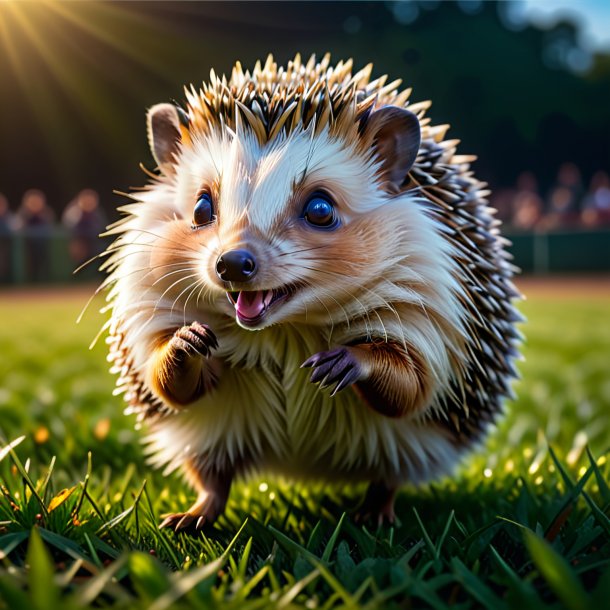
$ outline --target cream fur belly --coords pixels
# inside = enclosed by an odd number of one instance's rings
[[[145,439],[151,463],[170,472],[189,460],[202,456],[218,466],[232,466],[236,471],[263,470],[291,476],[345,480],[381,480],[390,483],[421,482],[449,471],[457,461],[459,453],[440,429],[429,423],[407,418],[388,418],[370,409],[351,388],[332,397],[309,382],[310,371],[300,368],[301,354],[288,352],[289,356],[280,368],[275,363],[249,368],[232,367],[225,370],[215,391],[204,397],[185,410],[168,416],[152,424]]]

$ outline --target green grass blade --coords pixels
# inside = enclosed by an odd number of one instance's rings
[[[41,485],[40,489],[40,493],[46,505],[46,495],[49,484],[50,483],[57,457],[53,456],[50,463],[47,473]]]
[[[522,579],[506,562],[491,544],[489,548],[496,563],[508,581],[509,588],[519,597],[520,603],[524,603],[526,608],[539,608],[542,603],[535,590],[532,584],[527,580]]]
[[[20,588],[14,578],[6,573],[0,573],[0,603],[4,602],[3,606],[0,606],[11,610],[15,609],[32,610],[31,601],[30,597]]]
[[[92,453],[89,451],[87,455],[87,469],[86,474],[84,480],[81,484],[81,492],[78,499],[73,511],[73,514],[78,518],[81,508],[87,492],[87,488],[89,483],[92,471]]]
[[[602,608],[609,603],[610,597],[610,566],[602,573],[602,574],[595,589],[592,594],[591,603],[591,608]]]
[[[399,560],[400,564],[402,564],[406,566],[422,547],[425,546],[425,541],[422,539],[413,545]]]
[[[317,571],[328,584],[333,592],[339,596],[348,607],[356,607],[356,600],[351,595],[331,572],[326,565],[316,558],[312,562]]]
[[[574,486],[574,482],[573,481],[565,469],[562,463],[558,458],[553,448],[549,444],[548,450],[554,464],[557,470],[560,474],[568,491],[572,490]]]
[[[0,462],[8,455],[12,452],[11,451],[25,440],[26,436],[22,435],[11,442],[0,450]]]
[[[586,492],[583,491],[582,494],[592,511],[594,517],[597,522],[604,530],[610,538],[610,519],[597,505]]]
[[[329,563],[331,555],[333,551],[341,529],[346,517],[345,511],[341,516],[341,517],[326,546],[321,559],[323,563]]]
[[[536,567],[551,589],[564,605],[571,610],[587,610],[587,596],[580,582],[573,571],[563,557],[558,554],[546,540],[537,536],[531,530],[524,530],[525,542]]]
[[[28,581],[30,594],[33,605],[39,610],[48,610],[55,607],[59,598],[59,591],[53,580],[54,570],[52,559],[42,541],[38,528],[33,528],[30,535],[27,556],[27,560],[29,567]]]
[[[34,483],[31,479],[26,468],[21,461],[11,445],[8,445],[7,448],[16,467],[22,478],[24,485],[28,487],[33,495],[36,499],[44,515],[48,514],[47,508],[43,500],[39,494]]]
[[[225,563],[232,548],[246,526],[247,519],[219,558],[209,563],[189,571],[182,573],[176,580],[171,588],[158,598],[149,606],[148,610],[165,610],[172,607],[177,601],[189,592],[206,581],[211,580],[216,578],[218,572]]]
[[[610,489],[607,482],[600,469],[598,465],[596,460],[591,452],[589,447],[586,447],[586,452],[592,468],[593,468],[596,479],[599,489],[601,495],[604,503],[606,504],[610,503]]]
[[[315,550],[321,542],[323,535],[322,525],[322,521],[318,520],[311,533],[308,540],[305,548],[314,554]]]
[[[245,600],[250,594],[254,590],[267,574],[270,569],[270,565],[265,565],[257,572],[248,579],[241,588],[239,588],[235,594],[236,599]]]
[[[470,570],[455,556],[451,561],[451,566],[458,580],[467,591],[480,603],[486,608],[492,608],[495,610],[502,610],[507,609],[506,602],[495,594],[483,580],[476,575]]]
[[[246,577],[246,573],[248,568],[248,564],[252,548],[253,538],[250,536],[247,541],[238,563],[235,574],[236,579],[240,580],[244,580]]]
[[[102,571],[97,573],[83,584],[70,598],[77,607],[86,607],[93,603],[99,596],[109,591],[112,582],[116,575],[124,566],[127,560],[127,556],[123,556],[116,561],[110,564],[107,568]],[[120,590],[114,596],[124,600],[130,599],[131,596],[125,591]]]
[[[29,531],[20,531],[18,532],[8,533],[0,537],[0,561],[6,559],[13,550],[29,537]]]
[[[292,601],[312,582],[320,576],[320,572],[318,569],[314,569],[302,579],[294,583],[290,588],[277,602],[276,610],[281,610],[289,607]]]
[[[42,539],[48,544],[59,550],[74,559],[82,559],[87,562],[91,563],[91,558],[84,553],[79,544],[71,539],[44,528],[36,528],[37,531]]]
[[[113,518],[102,525],[96,532],[98,536],[114,528],[122,522],[129,518],[130,515],[136,511],[146,485],[146,481],[144,481],[134,500],[133,504],[128,508]]]
[[[159,562],[149,555],[142,552],[135,552],[130,554],[127,564],[132,582],[135,589],[138,593],[140,599],[152,601],[166,593],[170,587],[170,582],[166,572],[162,570]]]
[[[157,535],[156,541],[168,554],[172,561],[174,568],[179,569],[181,565],[181,562],[175,552],[174,545],[170,544],[168,540],[168,535],[167,531],[159,531],[156,525],[157,521],[154,513],[154,509],[147,489],[145,487],[144,492],[144,496],[146,500],[145,506],[147,507],[150,521],[156,529]]]
[[[443,546],[445,540],[449,532],[450,528],[455,516],[455,511],[452,509],[446,523],[442,533],[438,541],[436,548],[437,553],[437,557],[439,556]]]
[[[434,544],[425,527],[423,522],[420,517],[418,512],[414,506],[413,511],[414,513],[425,542],[431,555],[434,559],[438,558],[437,550]]]
[[[103,563],[99,557],[96,549],[87,533],[85,531],[84,536],[85,542],[89,551],[92,560],[97,567],[101,569],[103,568]]]
[[[268,526],[268,530],[272,532],[275,538],[280,545],[291,557],[293,561],[300,555],[311,560],[318,561],[319,558],[302,546],[272,526]]]

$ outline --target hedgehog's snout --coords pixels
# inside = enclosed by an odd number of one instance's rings
[[[229,282],[244,282],[252,280],[257,273],[258,267],[256,258],[249,250],[241,249],[227,251],[221,254],[216,261],[216,273],[221,280]]]

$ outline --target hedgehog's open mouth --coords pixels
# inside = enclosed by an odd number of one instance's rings
[[[235,308],[237,321],[243,326],[249,328],[254,328],[258,326],[271,308],[284,301],[293,294],[294,289],[288,286],[279,288],[267,290],[247,291],[231,291],[227,292],[227,296]]]

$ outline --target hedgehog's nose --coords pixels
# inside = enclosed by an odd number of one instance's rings
[[[216,273],[221,280],[232,282],[244,282],[253,278],[257,271],[257,265],[256,260],[253,254],[246,250],[231,250],[220,255],[216,262]]]

